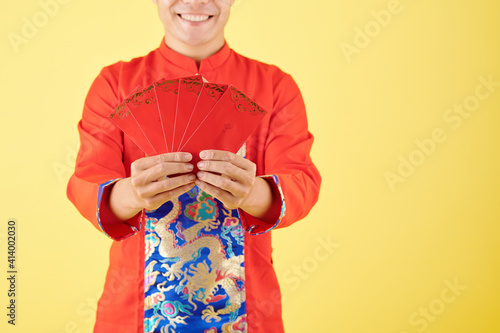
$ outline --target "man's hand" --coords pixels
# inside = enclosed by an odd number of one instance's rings
[[[115,216],[122,220],[126,220],[134,216],[143,209],[150,210],[154,210],[160,207],[164,203],[179,196],[194,187],[195,175],[188,173],[193,170],[193,165],[188,162],[192,160],[191,154],[187,153],[175,152],[177,153],[169,153],[138,159],[131,164],[131,176],[119,181],[114,185],[110,195],[110,207]]]
[[[211,150],[207,150],[200,153],[201,160],[197,165],[200,170],[197,174],[198,179],[196,183],[203,191],[219,199],[227,208],[232,209],[240,208],[248,198],[255,182],[256,168],[254,163],[236,154],[227,151]]]
[[[217,150],[205,150],[200,153],[201,160],[197,165],[200,171],[197,174],[196,184],[200,189],[218,199],[229,209],[235,209],[239,208],[258,218],[273,220],[276,216],[270,216],[273,199],[271,187],[264,179],[256,177],[256,165],[252,162],[236,154],[230,152]]]

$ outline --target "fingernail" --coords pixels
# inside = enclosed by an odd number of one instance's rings
[[[203,168],[205,165],[205,163],[203,162],[199,162],[198,165],[199,168]]]
[[[197,177],[200,178],[202,178],[204,174],[204,173],[200,171],[200,172],[197,173]]]
[[[200,154],[200,157],[203,159],[207,157],[207,153],[204,151],[203,150]]]
[[[193,170],[194,166],[191,164],[187,164],[186,166],[186,170],[190,171]]]
[[[196,177],[194,174],[190,174],[188,177],[188,179],[189,181],[193,181]]]
[[[183,155],[183,159],[186,161],[189,161],[191,158],[191,154],[187,153]]]

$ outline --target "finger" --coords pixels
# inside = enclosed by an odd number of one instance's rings
[[[226,175],[231,179],[246,183],[246,182],[250,182],[253,175],[249,175],[249,172],[231,163],[222,161],[207,160],[205,161],[199,161],[197,165],[200,171],[207,171],[222,175]]]
[[[187,173],[193,170],[193,165],[189,163],[169,162],[164,162],[157,164],[145,171],[139,176],[143,184],[147,184],[151,182],[157,181],[165,176],[168,176]]]
[[[177,163],[171,162],[169,163],[165,162],[154,166],[147,170],[132,172],[131,177],[131,182],[134,187],[140,187],[159,180],[165,179],[167,175],[178,174],[183,174],[192,171],[193,167],[190,163]]]
[[[180,152],[173,153],[168,153],[147,157],[142,158],[135,161],[131,164],[131,170],[137,172],[142,170],[146,170],[152,167],[157,164],[164,162],[188,162],[192,160],[192,156],[190,153]]]
[[[194,182],[201,190],[210,195],[216,198],[222,202],[225,206],[232,209],[237,207],[237,201],[238,201],[236,197],[230,193],[218,187],[212,185],[198,179]]]
[[[199,171],[197,174],[198,179],[202,180],[204,182],[212,185],[223,190],[228,192],[237,197],[240,197],[244,195],[243,186],[239,183],[230,179],[211,173],[212,172]]]
[[[249,160],[248,160],[241,156],[227,151],[217,150],[205,150],[201,151],[199,155],[202,160],[211,160],[226,161],[231,163],[245,170],[251,171],[255,170],[255,164]]]
[[[148,184],[141,186],[135,188],[135,192],[140,199],[145,200],[149,199],[160,193],[172,190],[178,187],[191,183],[193,183],[196,178],[194,174],[187,174],[189,175],[184,175],[165,179],[157,182],[152,182]]]
[[[194,182],[197,177],[193,174],[184,175],[168,178],[157,182],[153,182],[145,186],[143,194],[147,197],[150,197],[159,194],[163,192],[171,191],[177,188]]]
[[[195,186],[195,183],[190,183],[176,188],[166,192],[162,192],[146,200],[145,199],[146,205],[145,209],[152,210],[156,209],[166,202],[172,200],[189,191]]]

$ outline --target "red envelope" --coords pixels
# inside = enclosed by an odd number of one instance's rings
[[[145,89],[137,90],[125,99],[108,117],[149,156],[169,151],[187,151],[193,155],[194,172],[197,172],[196,164],[199,160],[199,152],[206,149],[213,149],[230,151],[236,153],[267,113],[257,103],[233,86],[210,83],[202,83],[202,76],[196,76],[172,80],[161,79]]]
[[[201,124],[195,131],[181,150],[193,153],[193,162],[196,169],[192,171],[197,173],[196,163],[200,160],[199,154],[202,150],[209,149],[225,150],[236,153],[243,144],[247,138],[255,129],[267,113],[255,102],[233,86],[232,84],[226,91]]]
[[[157,99],[157,104],[162,126],[166,150],[171,152],[174,128],[174,118],[177,106],[177,100],[179,83],[179,79],[171,80],[161,79],[154,84],[155,88],[155,92]]]
[[[225,92],[229,86],[212,83],[204,83],[200,95],[194,108],[190,115],[179,146],[178,150],[183,152],[183,147],[189,140],[193,134],[196,130],[201,124]]]
[[[113,112],[108,115],[108,118],[115,124],[145,153],[150,156],[158,154],[133,116],[126,104],[127,99],[126,99],[115,108]],[[131,98],[136,92],[134,91],[128,98]],[[137,91],[140,87],[136,89]]]
[[[174,129],[172,143],[172,151],[178,151],[178,149],[189,119],[194,108],[203,85],[203,79],[201,75],[200,75],[179,79],[179,85],[176,111],[174,119]]]
[[[142,130],[146,135],[156,152],[159,154],[168,152],[165,142],[162,125],[158,108],[155,90],[155,84],[152,84],[145,89],[137,92],[131,98],[129,97],[125,102],[132,114]]]

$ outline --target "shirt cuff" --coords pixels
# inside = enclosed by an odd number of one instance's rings
[[[265,175],[263,176],[257,176],[266,180],[272,187],[273,196],[279,196],[277,205],[279,205],[279,217],[275,223],[271,223],[263,221],[247,213],[240,209],[238,211],[242,225],[247,232],[252,235],[259,235],[269,231],[275,228],[279,225],[283,218],[285,214],[286,210],[285,200],[282,189],[280,185],[278,175]]]
[[[144,210],[139,213],[127,221],[123,221],[116,218],[109,207],[109,199],[110,191],[115,183],[122,178],[118,178],[106,182],[99,185],[97,203],[97,222],[103,233],[110,238],[116,241],[120,241],[125,239],[138,233],[141,228],[142,223],[145,217]]]

